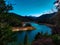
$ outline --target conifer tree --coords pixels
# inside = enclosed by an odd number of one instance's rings
[[[0,45],[8,45],[9,42],[11,42],[15,41],[16,36],[15,35],[12,31],[12,29],[11,27],[7,22],[3,22],[4,19],[4,15],[7,15],[5,14],[10,12],[9,11],[13,9],[12,6],[13,5],[10,5],[6,4],[4,0],[0,0]],[[2,17],[3,19],[1,19]]]
[[[6,4],[4,0],[0,0],[0,14],[3,13],[5,13],[13,9],[12,5],[10,4]]]

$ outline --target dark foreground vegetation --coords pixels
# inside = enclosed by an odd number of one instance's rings
[[[41,33],[38,33],[35,38],[35,39],[32,43],[32,45],[60,45],[60,35],[59,34],[49,35],[47,33],[42,35]]]
[[[36,22],[37,21],[38,23],[48,23],[53,25],[53,24],[56,26],[50,28],[52,28],[52,34],[51,35],[48,35],[48,33],[45,33],[45,34],[39,33],[36,35],[35,40],[32,43],[31,45],[60,45],[60,10],[59,9],[55,16],[52,17],[52,18],[47,18],[42,20],[42,18],[38,17],[38,18],[33,18],[33,17],[30,17],[30,18],[29,17],[23,17],[23,16],[20,16],[14,13],[9,13],[10,10],[12,10],[13,8],[11,4],[8,5],[8,4],[5,4],[5,1],[4,0],[0,0],[0,45],[8,45],[9,43],[15,42],[17,38],[16,38],[16,35],[15,35],[16,33],[12,32],[12,27],[16,26],[15,27],[21,27],[22,25],[21,22],[24,22],[27,21],[27,22],[30,22],[33,21]],[[28,34],[26,32],[25,39],[24,39],[24,43],[22,44],[21,42],[19,45],[30,45],[30,43],[28,42]],[[43,18],[45,17],[43,16]],[[39,19],[38,21],[37,19]],[[48,16],[48,17],[50,17]],[[33,19],[35,19],[33,20]],[[45,21],[45,20],[47,20]],[[54,13],[55,14],[55,13]],[[33,18],[33,19],[32,19]],[[36,21],[35,20],[36,20]],[[40,21],[41,20],[41,21]],[[15,45],[15,44],[14,45]]]

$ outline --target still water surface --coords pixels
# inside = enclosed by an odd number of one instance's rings
[[[49,27],[45,25],[41,25],[34,23],[30,23],[32,26],[36,28],[35,30],[22,32],[18,32],[17,35],[17,45],[24,42],[24,38],[26,33],[28,34],[28,41],[31,43],[34,39],[37,33],[38,35],[38,32],[43,32],[44,33],[48,32],[48,34],[51,34],[51,28],[49,28]]]

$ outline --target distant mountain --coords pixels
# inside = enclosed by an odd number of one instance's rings
[[[10,13],[10,16],[13,16],[17,18],[21,21],[28,21],[32,22],[30,21],[37,22],[35,21],[45,22],[49,20],[54,16],[55,16],[56,12],[55,13],[47,14],[43,14],[43,15],[38,17],[28,16],[22,16],[14,13]]]
[[[14,13],[10,13],[11,18],[13,16],[17,18],[18,20],[23,21],[28,21],[27,16],[25,19],[25,17]]]
[[[37,21],[37,17],[29,16],[25,16],[25,18],[26,18],[31,22],[35,22],[36,19]]]
[[[50,23],[51,16],[52,17],[57,13],[55,12],[56,13],[46,14],[45,14],[37,18],[37,22],[42,23]]]
[[[14,13],[10,13],[10,16],[15,16],[16,17],[21,21],[29,21],[30,17],[26,16],[22,16]],[[31,16],[31,18],[32,18],[32,17]]]
[[[21,21],[26,22],[30,22],[35,20],[36,18],[37,20],[37,17],[27,16],[22,16],[14,13],[10,13],[8,14],[12,17],[13,16],[17,18]]]
[[[0,15],[0,22],[10,24],[8,25],[14,26],[19,25],[21,21],[20,18],[23,19],[23,17],[14,13],[7,13]]]
[[[11,25],[15,25],[13,26],[17,25],[16,26],[20,25],[21,22],[32,22],[45,23],[51,23],[50,18],[54,16],[55,14],[56,13],[49,14],[45,14],[39,17],[26,16],[22,16],[14,13],[10,13],[6,14],[0,15],[0,21],[2,22],[6,22],[10,24]]]
[[[6,13],[1,15],[0,16],[0,22],[4,22],[11,25],[12,26],[20,26],[21,24],[19,23],[24,22],[31,22],[35,20],[35,18],[33,17],[27,16],[23,16],[13,13]]]
[[[51,14],[44,14],[41,16],[40,17],[33,17],[33,16],[21,16],[21,15],[18,15],[14,13],[10,13],[10,16],[14,18],[15,17],[16,18],[19,20],[24,22],[53,23],[52,20],[50,21],[51,18],[56,14],[56,12],[55,13],[51,13]],[[13,17],[14,16],[14,17]]]

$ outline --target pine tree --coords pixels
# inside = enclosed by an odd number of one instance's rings
[[[8,14],[11,9],[12,11],[12,5],[10,5],[6,4],[4,0],[0,0],[0,45],[8,45],[8,43],[13,42],[14,42],[16,37],[14,33],[12,32],[12,28],[11,27],[7,22],[3,22],[4,17],[4,14],[5,16],[7,12]],[[1,19],[2,17],[3,19]]]
[[[0,14],[3,13],[5,13],[13,9],[12,5],[10,4],[6,4],[4,0],[0,0]]]

